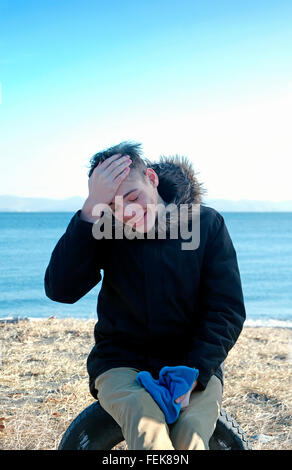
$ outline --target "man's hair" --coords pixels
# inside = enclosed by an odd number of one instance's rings
[[[141,145],[142,144],[128,141],[124,141],[119,144],[97,153],[91,157],[90,162],[90,167],[88,175],[90,177],[93,171],[97,165],[112,156],[119,153],[123,156],[129,155],[132,161],[130,168],[136,170],[145,180],[145,171],[147,167],[142,157]]]

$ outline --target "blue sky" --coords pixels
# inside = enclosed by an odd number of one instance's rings
[[[24,196],[63,198],[78,195],[87,197],[87,167],[91,154],[124,140],[141,141],[146,157],[155,160],[162,154],[181,154],[189,157],[199,178],[207,188],[209,197],[233,199],[283,200],[290,199],[292,96],[292,1],[197,1],[193,0],[103,1],[73,0],[41,1],[0,0],[0,78],[2,93],[0,109],[0,193]]]

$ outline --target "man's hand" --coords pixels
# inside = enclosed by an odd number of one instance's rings
[[[181,403],[181,407],[182,409],[187,407],[189,404],[190,395],[196,386],[198,381],[197,379],[193,384],[190,390],[185,394],[181,396],[176,399],[175,400],[176,403]]]
[[[93,171],[88,181],[89,194],[83,206],[80,214],[80,218],[86,221],[92,222],[94,223],[98,218],[97,216],[93,216],[92,214],[94,206],[101,203],[109,205],[113,199],[120,185],[128,175],[130,170],[129,166],[132,162],[128,155],[121,157],[121,154],[115,154],[97,165]]]

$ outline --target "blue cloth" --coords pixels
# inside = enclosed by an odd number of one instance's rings
[[[175,400],[189,391],[199,374],[199,370],[186,366],[165,366],[160,371],[158,380],[153,378],[150,372],[146,371],[140,371],[136,377],[136,381],[143,386],[152,396],[164,413],[166,418],[166,422],[170,424],[177,420],[181,409],[181,403],[175,403]]]

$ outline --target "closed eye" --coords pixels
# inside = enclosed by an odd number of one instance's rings
[[[139,197],[138,195],[135,199],[129,200],[129,202],[133,202],[137,200]],[[114,212],[113,204],[112,201],[109,205],[113,211]]]

